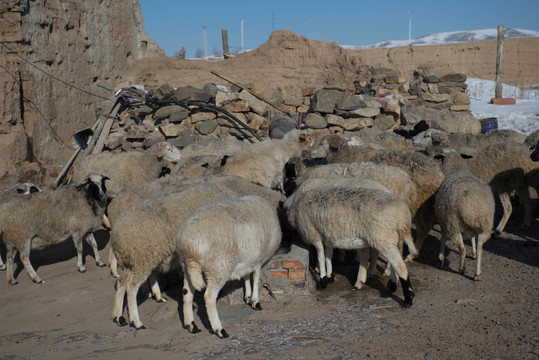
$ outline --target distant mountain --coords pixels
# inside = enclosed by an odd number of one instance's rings
[[[481,30],[445,32],[428,35],[416,39],[412,39],[411,43],[413,46],[458,43],[474,41],[497,39],[497,29],[483,29]],[[410,44],[408,40],[391,40],[389,41],[384,41],[369,45],[342,45],[340,46],[346,49],[359,49],[382,48],[389,48],[394,47],[407,46]],[[504,38],[539,37],[539,31],[507,28],[504,31]]]

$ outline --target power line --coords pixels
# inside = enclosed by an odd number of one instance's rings
[[[41,69],[31,62],[27,60],[9,47],[3,42],[0,42],[0,44],[7,48],[8,50],[28,64],[33,67],[42,72],[48,76],[70,87],[80,91],[87,94],[103,99],[107,100],[111,100],[110,99],[90,92],[80,88],[65,81],[56,77],[53,75]]]
[[[52,133],[56,140],[60,142],[66,146],[70,147],[71,146],[61,139],[61,138],[52,126],[50,120],[46,118],[34,102],[27,98],[28,97],[23,96],[23,100],[25,100],[31,104],[32,104],[34,108],[37,112],[43,119],[50,129]],[[8,71],[4,66],[0,65],[0,68],[4,69],[15,81],[18,85],[20,87],[22,86],[20,82],[15,75]]]

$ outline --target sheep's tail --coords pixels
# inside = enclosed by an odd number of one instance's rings
[[[400,239],[403,239],[406,244],[408,248],[409,252],[415,256],[417,256],[419,252],[418,251],[415,245],[412,235],[411,231],[408,227],[408,229],[400,231],[399,234]]]
[[[187,274],[189,277],[190,281],[194,288],[198,291],[202,291],[206,286],[205,282],[202,275],[202,269],[201,265],[197,263],[192,261],[188,261],[187,263],[186,261],[186,268]]]

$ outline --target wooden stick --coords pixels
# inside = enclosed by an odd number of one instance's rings
[[[116,105],[111,113],[106,120],[103,127],[96,144],[92,152],[92,154],[96,154],[102,152],[104,145],[109,134],[117,113],[118,112],[121,105],[117,101]]]
[[[260,100],[266,103],[277,110],[283,113],[288,113],[285,111],[279,106],[257,94],[252,91],[246,87],[221,75],[214,71],[215,70],[210,70],[212,74],[217,76],[230,83],[237,86],[242,89],[247,91],[254,96]]]

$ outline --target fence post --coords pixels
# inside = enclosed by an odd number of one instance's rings
[[[496,71],[496,79],[495,94],[495,98],[503,98],[503,93],[502,89],[503,83],[502,84],[503,66],[503,53],[504,31],[504,25],[498,25],[497,30],[497,48]]]

